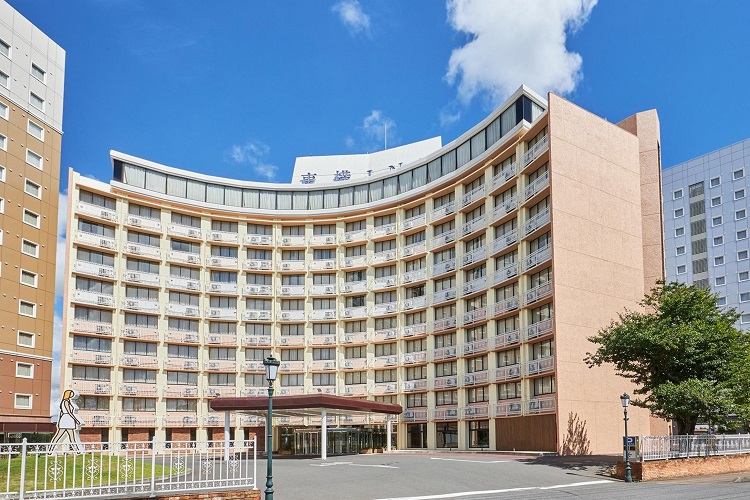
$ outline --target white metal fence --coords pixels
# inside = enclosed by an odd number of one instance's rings
[[[45,444],[27,443],[25,438],[22,443],[0,445],[0,500],[90,497],[121,497],[126,495],[149,496],[163,492],[212,491],[223,489],[256,489],[257,440],[229,441],[229,446],[223,441],[189,442],[182,441],[104,442],[73,444]]]
[[[736,435],[687,435],[665,436],[645,436],[640,439],[640,456],[642,461],[682,458],[746,454],[750,454],[750,434],[740,434]]]

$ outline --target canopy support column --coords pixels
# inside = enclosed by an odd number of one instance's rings
[[[229,462],[230,435],[230,412],[225,410],[224,429],[224,460]]]
[[[327,460],[327,410],[322,408],[321,415],[321,460]]]
[[[392,447],[391,448],[392,428],[392,421],[390,415],[387,418],[387,451],[390,452]]]

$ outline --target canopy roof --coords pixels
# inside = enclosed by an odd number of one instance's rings
[[[308,394],[304,395],[281,396],[274,398],[273,403],[274,416],[289,416],[293,417],[306,416],[321,416],[323,409],[329,416],[336,415],[342,416],[375,413],[397,415],[403,412],[401,405],[323,394]],[[212,410],[225,412],[231,411],[262,416],[266,416],[268,401],[268,397],[218,397],[210,400],[209,405]]]

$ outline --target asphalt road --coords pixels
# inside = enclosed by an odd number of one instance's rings
[[[537,459],[486,454],[411,454],[395,453],[333,457],[324,462],[318,459],[274,458],[274,487],[276,500],[379,500],[383,499],[416,500],[448,499],[465,500],[508,499],[512,500],[573,498],[594,500],[614,498],[694,500],[701,499],[750,499],[750,481],[750,476],[741,479],[736,475],[628,484],[610,479],[602,473],[613,459],[607,457],[579,459],[565,457]],[[265,490],[265,459],[258,459],[258,488]]]

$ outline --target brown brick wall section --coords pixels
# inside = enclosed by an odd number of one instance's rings
[[[191,433],[190,429],[186,428],[171,428],[172,434],[172,441],[191,441]]]
[[[681,459],[640,462],[631,462],[631,472],[634,480],[645,481],[693,476],[746,472],[750,471],[750,455],[727,456]],[[616,464],[615,477],[624,478],[625,467],[624,462],[620,461]]]
[[[165,500],[260,500],[261,496],[260,490],[228,490],[230,491],[207,492],[179,495],[169,495],[161,496],[157,493],[156,497]],[[140,497],[144,500],[150,497]]]

